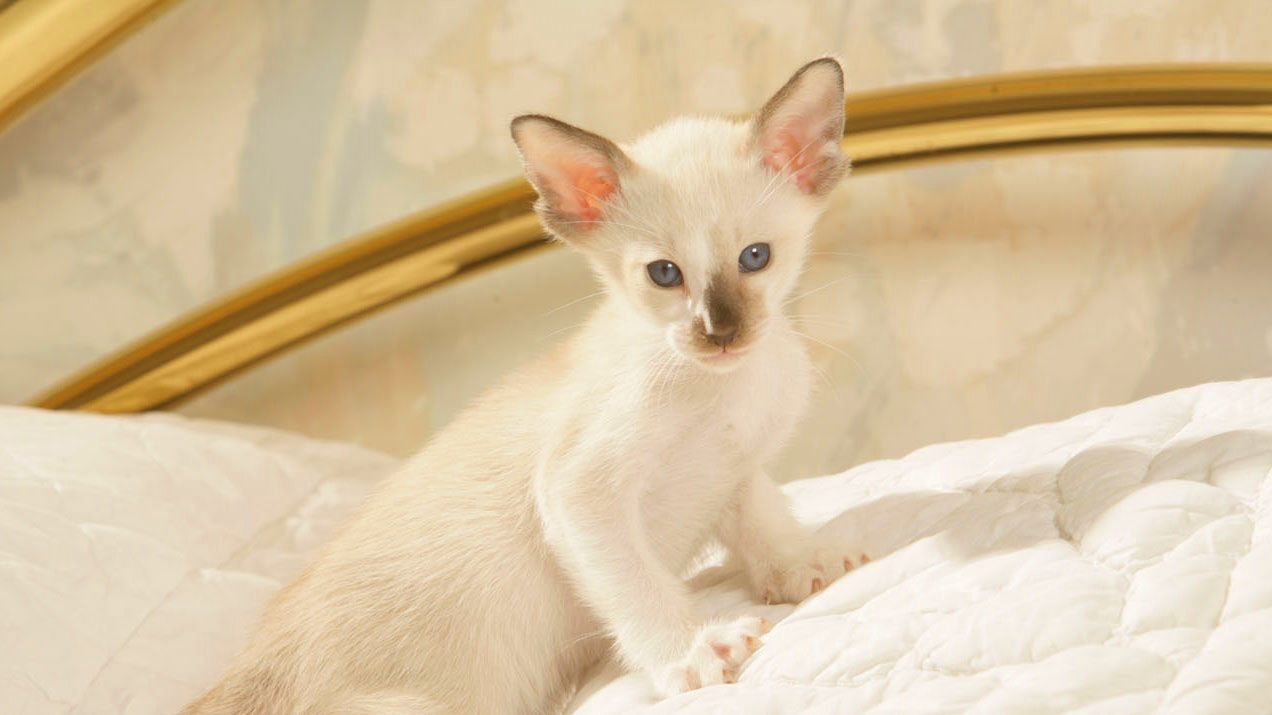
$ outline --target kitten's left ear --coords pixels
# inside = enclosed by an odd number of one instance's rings
[[[803,65],[763,107],[752,123],[753,140],[765,166],[773,171],[787,173],[804,193],[820,196],[827,194],[849,170],[850,162],[840,149],[844,124],[844,74],[840,64],[835,58],[825,57]]]
[[[540,115],[522,115],[512,120],[511,133],[523,159],[526,175],[540,196],[536,208],[545,226],[559,237],[568,240],[580,238],[606,218],[608,203],[616,198],[621,186],[621,178],[633,165],[617,145],[605,138],[549,117]]]

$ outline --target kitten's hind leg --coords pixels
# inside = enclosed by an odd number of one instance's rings
[[[394,691],[386,691],[376,693],[349,695],[319,710],[313,711],[312,715],[380,715],[447,715],[452,712],[428,696]]]

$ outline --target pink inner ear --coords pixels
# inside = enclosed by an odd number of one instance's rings
[[[776,132],[766,145],[763,160],[766,167],[775,172],[787,172],[804,192],[811,193],[814,189],[818,169],[823,159],[821,155],[822,145],[816,141],[809,143],[807,137],[802,138],[798,132],[787,128]]]
[[[559,193],[563,205],[557,208],[578,221],[592,224],[601,218],[601,202],[616,191],[618,187],[617,178],[614,173],[606,168],[584,163],[573,163],[561,167],[565,186]]]

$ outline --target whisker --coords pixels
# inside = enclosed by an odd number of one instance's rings
[[[836,314],[804,314],[788,314],[787,317],[793,319],[835,319],[842,320],[844,316]]]
[[[657,407],[661,407],[662,394],[665,383],[659,382],[663,379],[664,374],[668,367],[669,359],[665,353],[660,352],[656,355],[654,366],[650,372],[646,382],[647,383],[646,390],[651,402]]]
[[[826,316],[791,316],[791,319],[802,324],[807,324],[811,327],[821,326],[825,327],[848,328],[852,326],[851,322],[845,319]]]
[[[828,349],[853,362],[859,370],[864,372],[864,368],[859,361],[851,355],[829,343],[802,332],[797,331],[792,329],[792,333],[819,344]]]
[[[821,285],[813,289],[792,297],[783,303],[783,307],[837,284],[849,280],[852,276],[844,276]]]
[[[599,290],[568,302],[545,313],[540,317],[546,317],[554,314],[564,309],[576,304],[606,293],[604,290]]]
[[[815,142],[823,138],[815,135],[807,142],[793,155],[788,159],[769,182],[763,191],[761,197],[748,211],[744,216],[749,216],[751,212],[760,207],[777,191],[777,186],[776,179],[780,178],[793,162],[797,159]]]
[[[817,250],[809,251],[809,256],[823,255],[827,255],[840,257],[859,258],[867,258],[866,254],[847,252]]]
[[[842,407],[844,404],[837,385],[831,380],[825,370],[824,370],[816,364],[810,361],[808,364],[816,373],[825,385],[827,392],[833,399],[837,407]]]
[[[579,328],[585,325],[587,321],[581,322],[566,326],[553,331],[539,338],[539,342],[545,342],[557,335],[576,328]]]
[[[668,386],[672,381],[675,376],[675,368],[677,367],[678,357],[673,351],[668,350],[665,354],[665,369],[660,370],[660,378],[662,382],[658,389],[658,394],[656,403],[660,409],[663,406]]]
[[[557,654],[562,654],[577,644],[595,636],[605,635],[608,632],[604,629],[597,629],[597,630],[586,632],[562,645]]]

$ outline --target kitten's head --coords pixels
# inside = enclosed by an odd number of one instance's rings
[[[770,317],[780,313],[803,267],[810,232],[829,192],[850,167],[840,148],[844,119],[843,71],[837,61],[825,57],[803,67],[747,122],[695,118],[675,119],[623,148],[606,139],[548,117],[528,114],[512,121],[512,135],[522,155],[527,176],[540,195],[536,208],[546,229],[586,255],[608,290],[664,334],[674,350],[711,370],[728,370],[765,335]]]

